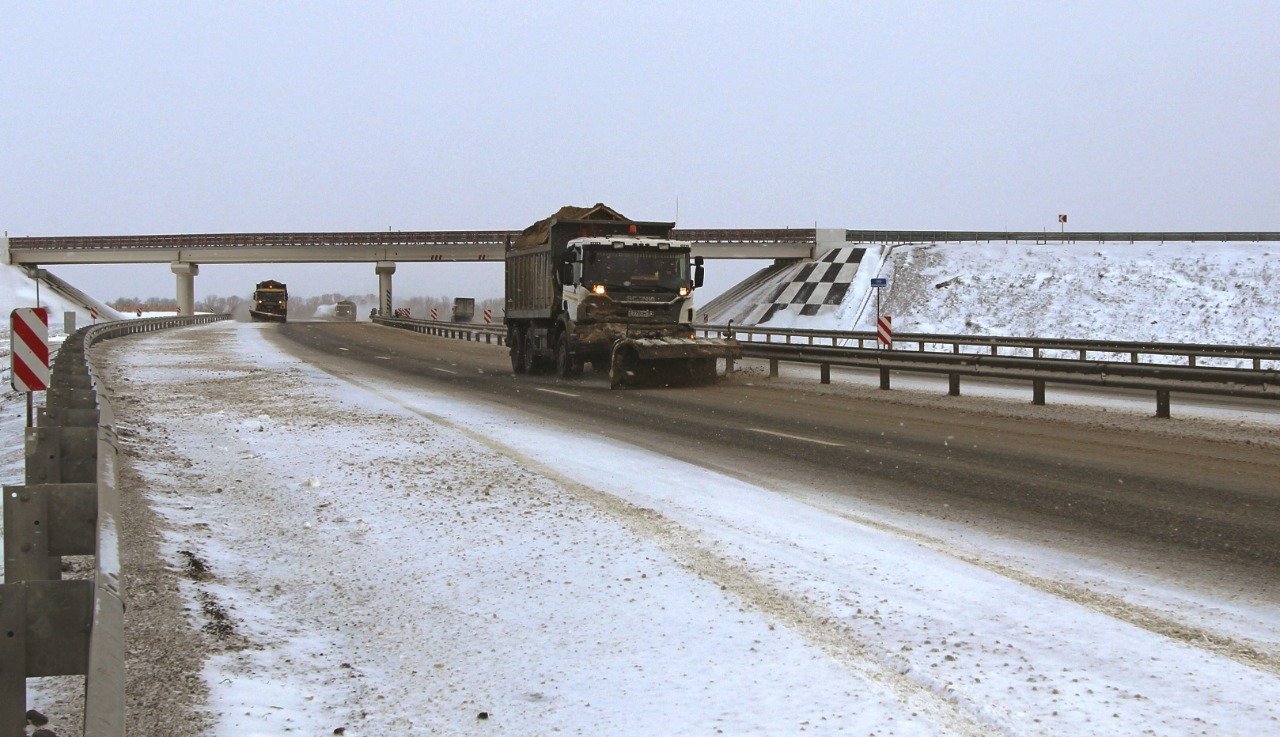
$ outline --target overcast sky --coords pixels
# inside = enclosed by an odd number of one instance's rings
[[[0,227],[14,235],[331,230],[520,228],[566,204],[605,202],[635,219],[675,219],[684,227],[809,227],[959,229],[1053,229],[1062,211],[1075,229],[1280,230],[1280,2],[829,3],[320,3],[37,3],[0,1]],[[295,294],[375,290],[373,266],[204,266],[196,295],[243,293],[259,278],[283,278]],[[501,292],[500,266],[420,264],[397,272],[396,294],[497,296]],[[97,297],[171,295],[174,281],[166,266],[56,268]],[[711,263],[713,288],[749,266]]]

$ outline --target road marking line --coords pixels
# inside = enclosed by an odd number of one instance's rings
[[[459,372],[452,370],[443,368],[435,367],[431,367],[435,370],[441,372],[452,374],[456,374]]]
[[[572,397],[579,397],[579,394],[558,390],[536,387],[534,388],[538,391]]]
[[[385,356],[377,356],[375,357],[381,360],[391,360],[389,357]]]
[[[829,446],[844,447],[844,444],[789,434],[758,428],[746,428],[752,432],[761,433],[790,439],[818,444]]]
[[[345,351],[349,351],[349,348],[339,347],[338,350]]]

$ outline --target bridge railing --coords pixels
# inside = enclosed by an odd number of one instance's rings
[[[0,588],[0,734],[22,735],[26,726],[26,678],[43,676],[86,675],[83,735],[91,737],[121,737],[124,733],[124,692],[125,672],[124,605],[118,523],[117,443],[111,406],[96,390],[100,382],[97,370],[87,358],[87,349],[100,341],[120,336],[227,319],[229,314],[116,321],[83,328],[64,340],[53,367],[51,384],[36,427],[26,429],[25,483],[3,488],[5,582]],[[93,580],[62,580],[61,562],[64,555],[94,555],[95,563]]]

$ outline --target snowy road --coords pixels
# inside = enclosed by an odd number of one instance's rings
[[[1011,519],[1008,534],[880,503],[887,491],[855,478],[847,495],[695,463],[527,413],[526,396],[505,404],[447,382],[473,367],[442,362],[414,378],[345,358],[280,347],[276,326],[224,324],[109,342],[103,349],[132,468],[156,512],[163,570],[138,572],[177,582],[204,685],[186,694],[198,718],[171,727],[174,734],[414,734],[1072,734],[1266,734],[1280,726],[1280,614],[1274,589],[1258,589],[1237,562],[1213,558],[1183,582],[1184,562],[1131,565],[1069,545],[1034,546]],[[802,454],[812,437],[762,426],[782,454]],[[528,388],[546,396],[583,391],[550,383]],[[1134,557],[1169,552],[1132,546]]]

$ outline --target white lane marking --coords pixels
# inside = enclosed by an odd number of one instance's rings
[[[391,360],[389,357],[385,356],[377,356],[375,357],[381,360]]]
[[[443,368],[435,367],[431,367],[435,370],[441,372],[452,374],[456,374],[459,372],[452,370]]]
[[[345,351],[349,351],[349,348],[339,347],[338,350]]]
[[[549,393],[572,397],[576,397],[580,396],[579,394],[558,390],[536,387],[535,388],[536,390],[544,392]]]
[[[829,446],[844,447],[844,444],[789,434],[758,428],[747,428],[749,431],[759,433],[801,441]]]

